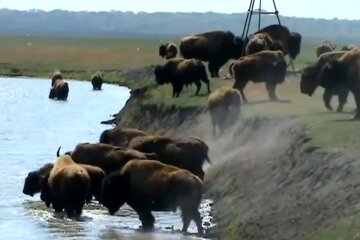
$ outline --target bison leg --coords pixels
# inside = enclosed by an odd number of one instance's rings
[[[331,105],[331,99],[333,94],[332,91],[331,91],[327,89],[326,88],[323,94],[323,99],[325,107],[329,110],[332,111],[333,109]]]
[[[193,212],[192,218],[194,221],[197,227],[198,233],[199,236],[203,236],[204,234],[202,224],[202,220],[200,214],[198,210],[197,210]]]
[[[244,91],[246,84],[246,82],[242,82],[238,83],[237,79],[236,81],[236,76],[235,78],[235,82],[233,88],[239,90],[239,91],[241,95],[242,100],[244,103],[248,102],[247,98],[245,96]]]
[[[271,101],[275,101],[278,100],[278,99],[275,92],[276,87],[276,83],[270,82],[271,81],[266,81],[265,86],[266,84],[266,88],[268,92],[269,97]]]
[[[357,91],[353,93],[355,99],[356,105],[356,111],[355,115],[353,119],[356,120],[360,120],[360,91]]]
[[[199,92],[201,88],[201,84],[200,81],[196,81],[195,83],[197,88],[196,91],[195,95],[198,96]]]
[[[349,90],[347,89],[341,89],[339,92],[338,98],[339,102],[338,109],[337,107],[337,112],[342,112],[345,104],[346,104],[348,95],[349,94]]]
[[[154,227],[155,219],[152,214],[150,210],[146,209],[141,209],[143,210],[136,210],[137,214],[138,213],[140,221],[142,222],[142,229],[145,230],[152,230]]]
[[[215,78],[218,77],[219,77],[219,69],[216,65],[214,61],[209,61],[208,68],[211,75],[211,77]]]

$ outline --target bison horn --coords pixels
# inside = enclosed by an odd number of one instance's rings
[[[56,155],[57,153],[57,157],[61,156],[60,155],[60,153],[61,145],[58,149]]]

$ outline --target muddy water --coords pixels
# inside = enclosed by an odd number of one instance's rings
[[[116,86],[104,84],[102,91],[92,91],[91,84],[87,82],[69,81],[70,91],[68,101],[64,102],[49,100],[48,96],[50,81],[40,79],[0,78],[0,159],[1,163],[0,172],[0,239],[107,239],[197,239],[193,236],[184,236],[178,232],[182,225],[179,213],[155,213],[156,223],[154,233],[144,233],[139,230],[140,222],[132,210],[125,206],[114,216],[108,216],[106,209],[94,203],[86,206],[82,218],[77,221],[66,218],[60,215],[56,215],[41,202],[38,195],[31,197],[22,194],[24,179],[29,171],[36,169],[48,162],[54,162],[56,150],[61,144],[63,151],[72,149],[78,142],[97,142],[101,132],[110,127],[99,124],[101,121],[111,119],[110,115],[122,108],[129,96],[129,89]],[[205,199],[201,209],[204,223],[209,221],[209,201]],[[193,222],[188,230],[192,233],[196,233],[196,228]]]

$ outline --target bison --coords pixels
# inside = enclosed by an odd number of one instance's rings
[[[265,50],[260,52],[242,57],[231,64],[229,70],[231,75],[234,74],[235,79],[234,88],[239,90],[243,101],[247,102],[244,92],[244,88],[249,81],[253,81],[254,83],[265,82],[266,86],[269,96],[270,100],[277,100],[277,97],[275,93],[276,85],[281,83],[285,80],[286,70],[287,67],[285,58],[283,54],[280,50],[274,51]]]
[[[235,89],[227,87],[223,87],[218,89],[209,96],[208,101],[208,108],[210,115],[213,127],[213,135],[216,136],[216,128],[219,128],[220,132],[222,133],[228,125],[232,124],[240,112],[241,102],[241,96],[239,91]]]
[[[132,149],[117,147],[107,144],[97,143],[93,144],[89,143],[79,143],[72,152],[65,153],[71,156],[73,160],[77,163],[86,164],[99,167],[103,170],[106,174],[112,171],[115,171],[121,168],[128,161],[134,159],[151,159],[156,160],[157,156],[151,152],[145,153]],[[57,156],[59,156],[60,147],[57,152]]]
[[[195,95],[198,95],[201,88],[201,81],[207,84],[208,93],[210,93],[210,82],[207,75],[205,66],[201,61],[197,59],[192,59],[174,58],[169,60],[163,65],[157,65],[154,69],[154,73],[156,82],[161,85],[165,83],[171,83],[173,88],[173,97],[179,97],[180,92],[183,90],[183,86],[187,84],[195,83],[197,87]]]
[[[105,177],[102,186],[102,203],[108,210],[110,215],[114,215],[117,210],[126,203],[136,211],[142,224],[143,230],[153,230],[155,219],[151,212],[154,211],[175,211],[179,207],[182,213],[182,219],[183,223],[182,232],[185,234],[192,219],[196,224],[199,235],[203,235],[202,221],[199,211],[202,195],[202,181],[196,176],[190,173],[189,171],[155,161],[133,160],[127,163],[120,171],[113,172]]]
[[[99,72],[97,72],[91,77],[91,81],[93,88],[93,90],[101,90],[101,89],[103,82],[103,77],[101,73],[101,72],[97,71]]]
[[[51,202],[55,212],[62,212],[65,208],[65,211],[68,217],[77,217],[81,215],[83,207],[88,196],[88,193],[90,189],[90,177],[85,168],[75,163],[69,155],[63,155],[58,158],[49,174],[48,182],[46,191],[43,189],[42,195],[47,195],[41,198],[47,202]]]
[[[316,51],[316,56],[318,57],[322,54],[327,52],[331,52],[336,49],[336,44],[334,44],[330,41],[329,40],[325,40],[324,42],[323,40],[317,48]]]
[[[211,77],[219,77],[219,70],[227,61],[231,59],[235,59],[239,58],[242,54],[243,44],[244,46],[244,40],[240,38],[235,36],[232,32],[228,31],[210,31],[182,38],[179,46],[181,57],[188,59],[195,58],[204,61],[208,62],[208,67]]]
[[[65,100],[66,102],[68,95],[69,91],[69,87],[67,82],[64,81],[60,72],[55,72],[52,77],[52,81],[51,86],[52,86],[50,90],[49,97],[51,99]]]
[[[101,143],[110,144],[116,146],[122,147],[126,147],[131,140],[136,137],[141,136],[145,136],[149,134],[145,132],[134,128],[127,128],[117,127],[112,129],[104,130],[100,136],[99,142]]]
[[[302,38],[301,34],[300,34],[296,32],[292,32],[286,27],[282,25],[278,24],[274,24],[263,28],[256,32],[254,33],[256,34],[261,33],[265,33],[272,39],[273,43],[273,49],[271,50],[281,50],[285,56],[289,55],[291,59],[295,59],[300,52],[301,48],[301,44]]]
[[[34,171],[30,172],[25,179],[23,190],[23,193],[30,196],[34,196],[35,194],[40,193],[47,183],[50,173],[54,166],[55,165],[51,163],[47,163],[39,169]],[[90,191],[87,198],[87,203],[94,197],[99,201],[101,186],[102,181],[105,175],[104,171],[101,168],[89,165],[83,164],[79,165],[85,168],[90,177]],[[46,203],[49,207],[50,202]],[[45,199],[41,199],[44,201],[45,203]],[[44,196],[44,194],[41,195]]]
[[[323,94],[323,98],[324,102],[326,108],[332,111],[332,107],[330,103],[333,95],[338,95],[339,103],[337,110],[337,112],[342,112],[344,106],[347,101],[347,98],[349,93],[349,89],[345,85],[341,84],[336,88],[329,88],[322,84],[321,83],[321,79],[319,76],[321,70],[327,63],[333,59],[337,59],[343,56],[347,52],[343,51],[333,51],[335,52],[330,52],[322,54],[317,60],[316,62],[306,67],[302,70],[300,86],[301,93],[306,94],[312,96],[318,86],[322,86],[325,90]]]
[[[348,44],[350,45],[342,46],[344,47],[340,50],[345,51],[360,50],[360,48],[357,46],[353,44]]]
[[[354,96],[357,109],[353,120],[360,120],[360,51],[348,51],[342,56],[337,59],[333,59],[324,65],[319,75],[320,84],[327,88],[336,90],[340,86],[344,85],[346,87],[351,91]]]
[[[246,45],[245,50],[245,55],[247,55],[251,54],[265,50],[273,50],[276,48],[277,48],[275,44],[271,38],[267,33],[258,33],[256,34],[252,34],[249,38]]]
[[[169,164],[188,170],[202,179],[204,178],[204,172],[202,166],[205,160],[211,163],[208,154],[209,148],[207,144],[200,139],[196,137],[173,138],[164,136],[151,135],[147,136],[139,137],[133,139],[129,144],[129,148],[135,149],[142,152],[149,153],[155,153],[159,161],[164,163]]]
[[[159,57],[160,55],[163,59],[165,57],[167,59],[175,58],[177,55],[178,50],[177,49],[176,44],[172,42],[167,42],[169,43],[162,44],[160,45],[159,50]]]

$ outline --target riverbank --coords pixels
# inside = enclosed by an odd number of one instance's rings
[[[276,103],[267,101],[264,86],[251,84],[245,89],[251,103],[243,105],[240,121],[233,126],[222,136],[213,138],[211,134],[211,124],[206,108],[207,95],[202,95],[198,98],[192,97],[194,89],[185,90],[179,99],[171,99],[170,86],[156,86],[150,76],[145,86],[134,89],[126,105],[117,116],[117,125],[125,127],[134,127],[152,132],[178,136],[185,135],[195,135],[206,141],[210,147],[210,156],[215,166],[206,165],[205,192],[206,196],[214,200],[214,216],[217,226],[208,233],[209,237],[216,239],[305,239],[321,240],[326,239],[339,239],[345,233],[351,233],[358,225],[357,211],[360,200],[360,179],[356,178],[360,171],[360,167],[356,159],[359,153],[358,144],[360,140],[354,130],[360,123],[346,120],[351,118],[354,105],[352,97],[346,106],[345,113],[331,113],[324,109],[321,97],[321,92],[317,92],[313,98],[301,95],[298,90],[299,76],[289,75],[285,84],[278,87],[278,96],[284,101]],[[211,83],[213,90],[222,85],[231,85],[232,81],[213,79]],[[142,72],[140,68],[132,78]]]

